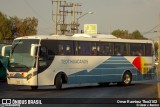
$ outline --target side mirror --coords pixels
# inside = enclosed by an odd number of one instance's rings
[[[37,44],[32,44],[31,47],[30,55],[33,57],[37,56],[37,53],[39,45]]]
[[[4,57],[9,57],[10,55],[11,45],[6,45],[2,47],[1,55]]]

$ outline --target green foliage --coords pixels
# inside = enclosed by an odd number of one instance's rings
[[[124,40],[124,38],[128,39],[129,38],[129,34],[127,30],[123,30],[117,29],[119,30],[114,30],[111,34],[119,38],[123,38]]]
[[[155,42],[154,45],[155,49],[155,53],[157,57],[158,55],[158,42]]]
[[[158,42],[155,42],[154,45],[156,50],[158,50]]]
[[[38,18],[37,20],[34,16],[33,18],[28,17],[24,19],[21,19],[15,16],[16,17],[11,17],[7,18],[7,16],[0,12],[0,40],[7,40],[12,39],[16,37],[19,37],[32,35],[36,35],[37,34]]]
[[[137,30],[132,33],[130,33],[126,30],[122,30],[118,29],[119,30],[114,30],[111,34],[119,38],[128,39],[148,39],[146,38]]]
[[[137,29],[135,32],[134,30],[134,32],[130,34],[130,38],[133,39],[148,39],[144,37],[143,36]]]
[[[19,19],[16,17],[11,17],[12,27],[12,32],[14,36],[19,37],[32,35],[36,35],[37,34],[37,30],[36,29],[38,25],[38,20],[35,18],[34,17],[32,18]]]
[[[0,40],[7,39],[10,37],[11,33],[10,21],[9,20],[7,17],[7,16],[0,12]]]

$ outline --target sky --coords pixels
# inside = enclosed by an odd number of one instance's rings
[[[131,33],[136,30],[139,30],[145,37],[156,40],[158,38],[158,34],[153,31],[157,31],[157,28],[153,29],[155,27],[160,24],[159,23],[160,9],[160,0],[65,0],[68,2],[81,3],[82,5],[80,10],[83,12],[82,15],[88,12],[93,12],[93,14],[88,14],[85,16],[79,19],[80,27],[82,30],[84,24],[97,24],[98,30],[98,32],[106,34],[110,34],[113,31],[119,29],[123,30],[127,30]],[[38,34],[50,34],[54,32],[54,23],[52,15],[52,11],[55,7],[52,4],[52,0],[0,0],[0,11],[8,16],[16,16],[20,18],[33,17],[37,18],[39,22],[38,27]]]

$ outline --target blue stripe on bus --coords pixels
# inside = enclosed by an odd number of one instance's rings
[[[69,83],[89,83],[102,82],[106,81],[105,82],[115,81],[115,82],[117,81],[121,81],[122,76],[124,72],[124,71],[132,69],[135,69],[134,71],[136,72],[138,71],[135,68],[126,58],[122,57],[112,57],[110,58],[106,61],[105,61],[89,72],[86,70],[80,71],[76,73],[69,75]]]
[[[135,66],[131,64],[126,58],[122,57],[112,57],[110,58],[106,61],[105,61],[92,70],[88,72],[87,70],[83,70],[70,75],[69,76],[69,83],[73,83],[71,84],[78,83],[95,83],[99,82],[97,83],[104,82],[117,82],[121,81],[123,73],[127,70],[129,70],[131,71],[133,76],[132,79],[135,80],[140,80],[144,79],[144,77],[140,72],[139,70],[134,67]],[[145,76],[146,79],[150,77]],[[137,78],[137,74],[141,76],[139,76]],[[152,71],[151,69],[150,71]]]
[[[102,64],[97,67],[98,68],[121,68],[124,67],[122,68],[128,67],[126,68],[131,67],[132,69],[133,65],[129,64]]]

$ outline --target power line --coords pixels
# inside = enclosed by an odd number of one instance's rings
[[[160,26],[160,25],[157,25],[151,29],[143,34],[144,35],[148,34],[149,33],[155,33],[151,31],[153,31],[153,30]]]
[[[39,33],[40,33],[40,32],[45,34],[49,34],[54,33],[48,30],[50,29],[46,28],[39,28],[37,29]]]
[[[28,7],[38,16],[46,23],[44,24],[50,25],[50,27],[52,26],[50,24],[52,23],[49,22],[38,13],[27,1],[28,0],[23,0]]]

